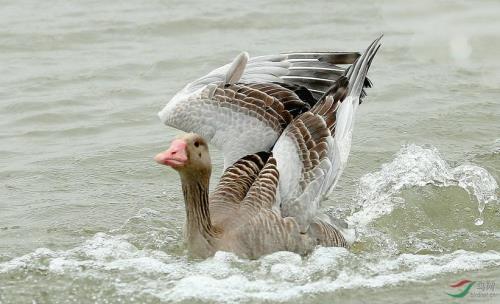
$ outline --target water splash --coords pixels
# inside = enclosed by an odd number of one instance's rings
[[[349,217],[349,222],[359,226],[364,226],[383,215],[391,213],[395,207],[404,203],[403,199],[396,196],[401,190],[417,186],[424,186],[430,184],[441,187],[456,186],[463,188],[478,202],[479,217],[475,221],[476,225],[483,225],[483,212],[486,204],[497,201],[496,191],[498,184],[490,173],[482,167],[470,164],[465,164],[452,168],[441,156],[435,147],[423,147],[412,144],[401,148],[392,162],[382,165],[380,170],[375,172],[364,175],[361,179],[358,191],[360,210]]]
[[[78,246],[68,250],[57,251],[41,248],[31,253],[0,264],[0,280],[5,276],[13,277],[18,276],[22,279],[24,274],[45,280],[66,279],[60,284],[65,284],[75,280],[86,280],[87,284],[93,283],[99,290],[113,294],[117,302],[138,302],[126,300],[135,297],[139,299],[149,299],[153,302],[161,301],[170,302],[206,301],[221,303],[236,303],[254,301],[267,301],[286,302],[299,299],[305,296],[344,289],[375,288],[406,282],[420,281],[439,274],[473,270],[500,266],[500,253],[493,251],[479,253],[461,250],[441,255],[425,255],[405,254],[395,257],[380,257],[377,253],[365,252],[357,255],[343,248],[318,248],[307,258],[291,252],[278,252],[253,260],[242,259],[231,253],[217,252],[215,256],[202,261],[191,260],[159,250],[141,249],[128,242],[124,236],[115,236],[103,233],[99,233]],[[59,289],[51,290],[52,294],[62,293],[63,298],[69,286],[58,286]]]

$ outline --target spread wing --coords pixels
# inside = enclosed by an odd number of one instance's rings
[[[249,58],[247,53],[240,54],[232,62],[213,71],[188,85],[174,96],[159,114],[160,118],[165,124],[184,131],[198,133],[223,152],[226,168],[242,157],[260,151],[269,151],[288,124],[298,115],[310,109],[316,102],[350,67],[340,67],[339,64],[351,64],[359,57],[359,53],[342,53],[328,52],[322,53],[302,52]]]
[[[300,115],[289,124],[274,146],[273,155],[277,162],[277,167],[280,175],[279,186],[279,204],[283,216],[292,216],[296,218],[303,232],[305,231],[318,213],[319,203],[323,196],[328,194],[337,182],[345,166],[350,149],[354,117],[355,111],[359,103],[368,70],[372,60],[378,50],[380,37],[371,44],[367,50],[350,69],[345,77],[340,77],[311,110]]]

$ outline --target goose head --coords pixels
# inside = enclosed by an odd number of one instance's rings
[[[160,164],[170,166],[181,174],[186,173],[211,173],[211,161],[209,153],[208,145],[204,138],[197,134],[189,133],[178,137],[172,141],[170,147],[165,151],[158,154],[154,157],[155,161]]]

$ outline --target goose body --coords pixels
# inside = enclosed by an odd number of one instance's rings
[[[341,175],[349,154],[355,111],[364,96],[364,88],[371,85],[366,76],[372,60],[380,46],[378,37],[362,55],[355,53],[319,53],[315,52],[295,53],[250,58],[243,52],[232,62],[189,84],[172,98],[159,115],[163,123],[189,133],[173,141],[169,149],[155,156],[156,162],[170,166],[180,174],[186,209],[186,242],[192,256],[207,257],[220,250],[233,252],[242,257],[255,258],[272,252],[285,250],[306,254],[318,245],[347,247],[354,241],[354,233],[343,221],[318,211],[321,198],[329,194]],[[211,172],[211,164],[208,148],[209,142],[223,151],[225,170],[216,189],[210,194],[208,188]]]

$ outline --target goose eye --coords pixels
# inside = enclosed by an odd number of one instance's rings
[[[195,147],[199,147],[199,143],[197,140],[194,144]]]

